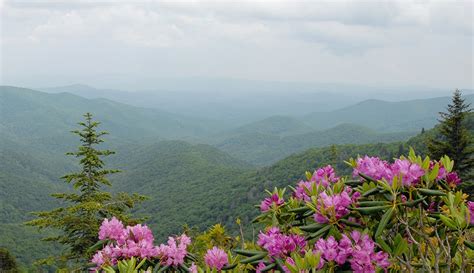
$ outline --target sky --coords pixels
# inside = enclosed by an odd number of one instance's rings
[[[191,79],[239,79],[263,81],[357,84],[375,86],[424,86],[442,88],[473,88],[473,1],[268,1],[104,1],[90,0],[46,1],[0,0],[1,26],[0,41],[1,51],[0,84],[44,87],[80,83],[104,88],[141,89],[160,88],[160,83],[166,81],[181,83]]]

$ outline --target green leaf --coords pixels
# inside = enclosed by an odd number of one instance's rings
[[[392,250],[388,244],[381,238],[380,237],[375,239],[378,244],[385,252],[390,253],[392,252]]]
[[[314,223],[313,224],[305,226],[298,227],[303,231],[308,232],[314,232],[320,229],[325,226],[326,226],[326,224]]]
[[[380,189],[376,187],[374,188],[373,188],[367,191],[362,194],[362,197],[367,197],[373,194],[374,194],[378,193]]]
[[[443,192],[439,190],[426,189],[420,188],[419,187],[418,191],[423,194],[429,196],[446,196],[446,193]]]
[[[386,205],[384,206],[365,207],[356,207],[351,209],[354,210],[358,211],[363,214],[373,214],[384,210],[391,207],[391,205]]]
[[[272,263],[268,265],[260,270],[262,272],[266,272],[270,270],[271,270],[276,267],[276,263]]]
[[[266,252],[255,250],[248,250],[237,249],[233,250],[235,253],[243,256],[250,257],[255,255],[266,254]]]
[[[233,264],[225,266],[221,269],[226,270],[230,270],[236,267],[237,267],[238,264]]]
[[[444,215],[440,214],[439,217],[445,225],[452,229],[457,229],[455,222],[451,219],[447,217]]]
[[[463,244],[472,250],[474,250],[474,242],[473,242],[466,240],[463,242]]]
[[[391,219],[393,212],[394,214],[395,209],[393,207],[389,209],[388,209],[382,217],[380,221],[377,229],[375,235],[376,238],[380,236],[384,230],[387,224]]]
[[[395,241],[395,245],[394,247],[393,254],[394,256],[398,256],[404,253],[406,253],[407,250],[408,252],[408,244],[406,240],[399,234],[397,234],[397,235],[394,241]]]
[[[257,261],[265,257],[266,255],[267,257],[267,253],[261,253],[263,254],[258,254],[242,260],[241,259],[240,263],[247,264]]]
[[[357,203],[361,206],[359,207],[370,207],[375,206],[388,205],[390,204],[386,201],[361,201]]]
[[[399,203],[399,205],[401,205],[411,207],[415,206],[427,198],[425,197],[421,197],[423,198],[420,198],[416,200],[411,201],[404,203]]]
[[[330,225],[326,225],[326,226],[322,228],[318,231],[307,236],[307,240],[309,240],[320,237],[321,236],[327,232],[332,226]]]
[[[311,172],[307,171],[306,170],[305,175],[308,181],[310,181],[312,177],[313,174]]]

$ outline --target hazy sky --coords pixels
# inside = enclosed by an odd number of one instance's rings
[[[231,78],[257,80],[326,82],[405,86],[409,85],[454,88],[473,88],[473,2],[435,1],[226,1],[73,1],[44,1],[0,0],[1,20],[1,83],[31,86],[49,86],[77,83],[114,88],[127,87],[148,88],[159,87],[160,79],[213,78]]]

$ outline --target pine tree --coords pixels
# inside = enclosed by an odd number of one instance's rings
[[[461,176],[465,180],[470,179],[474,164],[472,141],[472,137],[463,122],[467,114],[471,112],[470,104],[466,103],[462,97],[462,93],[457,88],[453,94],[452,103],[447,106],[447,112],[440,112],[440,120],[439,133],[435,138],[430,138],[427,145],[431,158],[439,158],[444,155],[448,155],[455,163],[454,168]]]
[[[17,263],[15,257],[11,255],[8,249],[2,248],[0,248],[0,272],[9,273],[15,273],[20,272],[18,268]]]
[[[92,256],[88,249],[98,241],[97,236],[100,225],[104,218],[116,217],[127,223],[136,223],[127,212],[138,202],[143,201],[145,197],[137,194],[130,195],[126,193],[121,193],[113,195],[102,188],[112,185],[106,176],[120,171],[106,168],[102,158],[115,153],[109,150],[100,150],[95,147],[103,142],[102,136],[108,132],[97,132],[100,122],[93,121],[91,113],[85,113],[85,122],[79,122],[81,130],[71,131],[80,137],[81,145],[78,150],[66,154],[79,158],[81,168],[79,172],[68,174],[61,178],[73,186],[74,192],[52,194],[52,196],[63,201],[64,206],[53,210],[35,213],[37,218],[27,223],[27,225],[35,226],[41,229],[45,228],[57,230],[59,236],[43,238],[47,241],[55,241],[65,246],[64,250],[60,257],[53,257],[42,261],[48,263],[52,261],[56,264],[72,268],[83,267]]]

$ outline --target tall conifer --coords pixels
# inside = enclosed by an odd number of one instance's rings
[[[81,145],[78,150],[66,154],[78,158],[81,168],[78,172],[67,174],[61,178],[73,186],[73,191],[65,193],[57,193],[52,196],[63,201],[64,206],[52,210],[34,213],[38,217],[26,224],[42,229],[47,228],[56,231],[57,236],[44,238],[44,240],[58,242],[65,247],[60,257],[55,257],[45,261],[53,261],[57,264],[66,265],[70,269],[83,267],[92,256],[87,250],[98,241],[97,235],[100,225],[104,218],[116,217],[127,223],[134,223],[127,211],[134,207],[135,203],[142,201],[144,197],[136,194],[130,195],[126,193],[121,193],[113,195],[103,189],[112,185],[106,176],[120,171],[106,168],[102,158],[115,153],[109,150],[101,150],[95,147],[105,141],[101,138],[108,132],[96,131],[100,123],[93,120],[91,113],[85,113],[85,122],[78,122],[81,128],[72,132],[80,137]]]
[[[465,118],[471,111],[470,104],[466,103],[460,90],[456,89],[453,95],[451,104],[448,105],[447,112],[440,112],[440,118],[439,134],[435,137],[430,138],[427,144],[430,155],[433,158],[439,158],[444,155],[448,155],[455,163],[454,168],[461,176],[465,181],[472,178],[472,173],[474,165],[473,149],[472,144],[472,138],[464,123]]]

